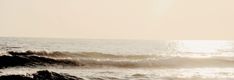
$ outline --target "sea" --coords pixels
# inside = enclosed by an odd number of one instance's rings
[[[49,53],[57,52],[67,56],[60,56],[55,58],[67,59],[77,61],[80,63],[84,64],[84,66],[72,66],[68,65],[62,66],[38,66],[32,67],[22,66],[0,69],[0,75],[21,74],[25,74],[34,73],[39,70],[47,70],[56,72],[61,73],[65,73],[79,77],[80,77],[86,80],[234,80],[234,41],[226,40],[132,40],[110,39],[75,39],[53,38],[30,38],[8,37],[0,37],[0,54],[3,55],[10,51],[22,52],[29,51],[39,52],[41,51]]]

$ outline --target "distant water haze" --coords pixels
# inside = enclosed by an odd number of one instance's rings
[[[70,39],[48,38],[11,38],[4,37],[0,38],[0,46],[3,51],[5,46],[6,47],[11,49],[9,50],[24,51],[30,50],[41,51],[56,51],[77,52],[98,52],[107,54],[111,54],[132,55],[132,54],[137,55],[168,55],[166,56],[174,55],[187,56],[191,55],[204,56],[204,55],[211,56],[233,56],[233,51],[234,43],[233,41],[217,40],[125,40],[103,39]]]

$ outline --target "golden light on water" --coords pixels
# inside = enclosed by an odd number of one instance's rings
[[[209,40],[185,40],[183,41],[178,41],[177,48],[178,51],[183,52],[187,52],[202,53],[216,53],[220,51],[224,51],[227,50],[232,49],[232,47],[229,41]]]

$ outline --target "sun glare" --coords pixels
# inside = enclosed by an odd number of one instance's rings
[[[220,51],[224,51],[232,48],[229,42],[230,41],[225,41],[209,40],[187,40],[183,41],[179,41],[177,47],[178,45],[178,51],[183,52],[192,52],[207,53],[216,53]]]

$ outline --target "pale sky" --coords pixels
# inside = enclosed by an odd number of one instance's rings
[[[234,0],[0,0],[0,36],[32,37],[50,37],[73,38],[109,39],[175,39],[234,39]]]

